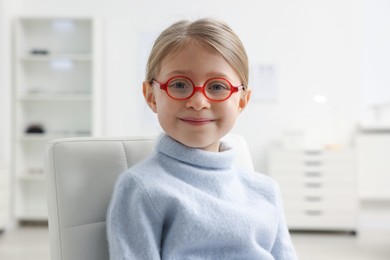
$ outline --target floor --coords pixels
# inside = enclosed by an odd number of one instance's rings
[[[356,236],[342,233],[292,233],[292,238],[300,260],[346,260],[350,259],[359,260],[390,260],[390,230],[386,231],[373,230],[361,232]],[[41,226],[30,226],[20,228],[0,234],[0,259],[5,260],[50,260],[49,245],[49,237],[47,227]]]
[[[347,234],[339,233],[292,233],[292,238],[300,260],[346,260],[350,259],[357,260],[390,260],[390,230],[385,232],[376,230],[377,231],[363,231],[355,236]]]

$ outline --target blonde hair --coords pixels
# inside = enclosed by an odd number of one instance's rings
[[[179,50],[188,43],[189,40],[195,40],[205,47],[222,56],[237,73],[245,89],[248,85],[248,58],[244,46],[239,38],[227,24],[217,20],[209,18],[204,18],[192,22],[185,20],[178,21],[163,31],[156,40],[151,51],[147,64],[146,73],[146,80],[150,82],[156,78],[161,68],[161,63],[166,56]]]

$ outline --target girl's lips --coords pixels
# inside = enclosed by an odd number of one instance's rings
[[[204,125],[215,121],[214,119],[204,118],[180,118],[180,120],[186,123],[193,125]]]

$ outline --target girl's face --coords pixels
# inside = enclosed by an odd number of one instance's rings
[[[164,131],[174,139],[187,146],[217,152],[219,149],[219,140],[231,130],[238,116],[248,103],[250,95],[249,89],[239,91],[235,93],[227,100],[220,102],[214,102],[207,99],[201,92],[197,92],[190,98],[186,100],[175,100],[168,96],[164,90],[160,89],[158,85],[144,82],[143,87],[143,93],[148,104],[151,108],[157,114],[159,122]],[[219,55],[211,52],[192,39],[178,52],[173,55],[168,55],[162,62],[160,72],[155,80],[164,83],[173,76],[186,76],[190,78],[196,86],[201,86],[209,79],[213,77],[222,77],[231,82],[233,86],[238,86],[242,84],[235,70]]]

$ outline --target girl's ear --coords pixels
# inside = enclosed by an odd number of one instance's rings
[[[241,112],[245,109],[249,102],[251,95],[251,90],[252,89],[248,88],[243,92],[245,93],[242,93],[239,104],[239,109],[238,107],[239,112]]]
[[[146,81],[144,81],[143,84],[143,94],[146,102],[151,109],[154,113],[157,113],[157,108],[155,96],[154,89],[150,82]]]

